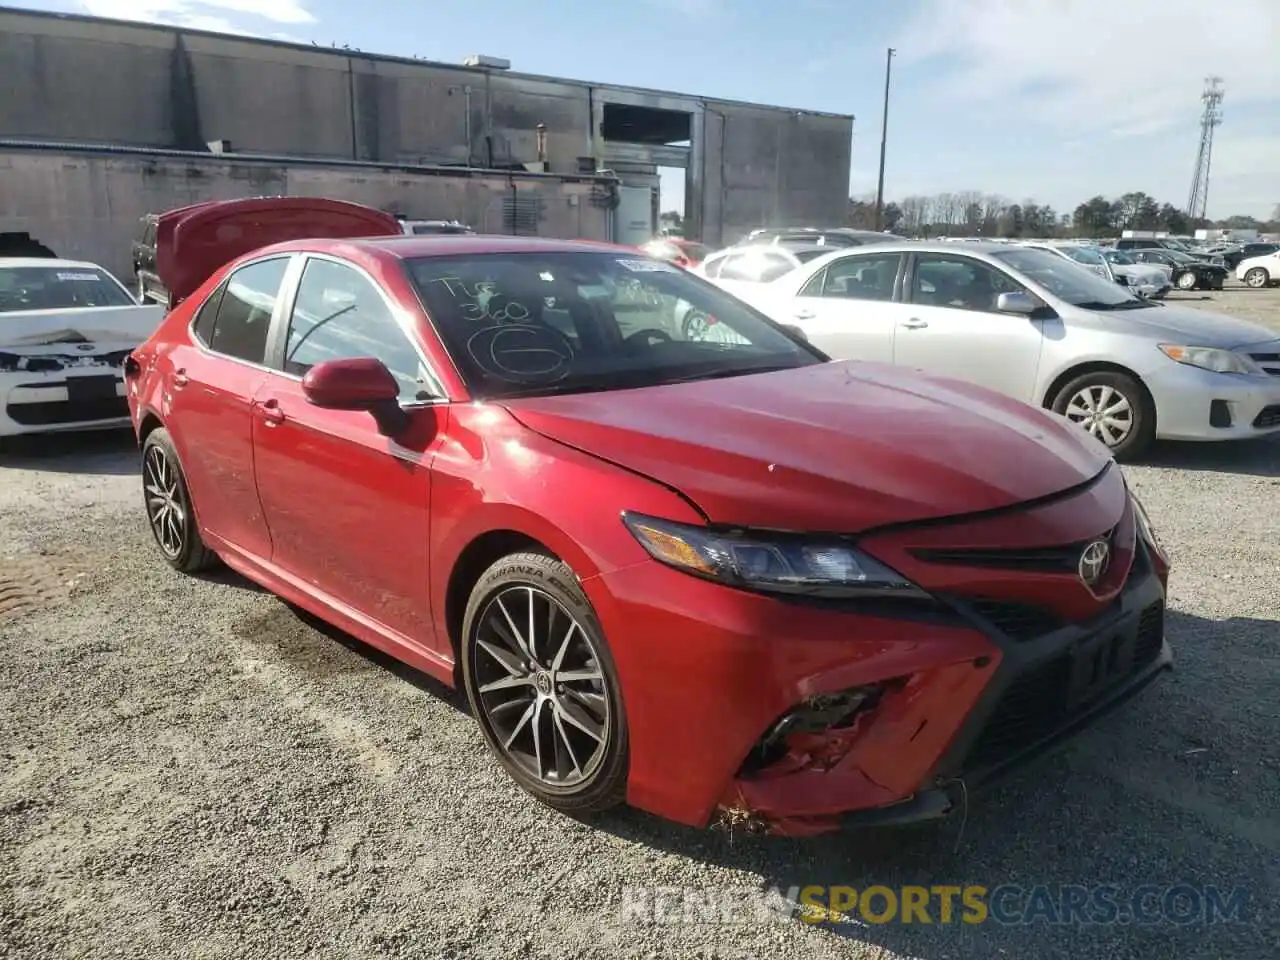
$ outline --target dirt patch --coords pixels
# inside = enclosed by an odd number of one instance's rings
[[[18,617],[63,601],[80,585],[86,574],[86,569],[83,563],[65,555],[36,554],[10,555],[0,558],[0,622]]]

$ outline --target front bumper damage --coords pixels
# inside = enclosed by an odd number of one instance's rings
[[[944,732],[946,720],[931,708],[940,701],[955,704],[965,677],[948,669],[910,678],[895,678],[844,716],[830,717],[830,703],[807,698],[768,729],[721,798],[715,823],[725,829],[788,836],[809,836],[842,830],[913,823],[944,817],[963,805],[969,797],[1056,748],[1145,689],[1172,664],[1172,653],[1164,638],[1164,572],[1146,546],[1140,544],[1123,591],[1103,614],[1084,624],[1066,624],[1038,636],[1012,635],[977,616],[973,624],[990,638],[994,655],[971,662],[968,689],[975,693],[963,718]],[[900,750],[905,742],[917,753],[930,751],[930,725],[937,752],[928,773],[911,788],[873,781],[866,769],[887,769],[875,752],[875,741],[905,721],[918,725],[910,738],[896,737]],[[971,618],[974,610],[961,603],[956,612]]]

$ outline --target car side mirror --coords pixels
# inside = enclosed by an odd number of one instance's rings
[[[1018,314],[1028,316],[1036,313],[1040,306],[1031,296],[1023,292],[1007,292],[998,294],[996,308],[997,312]]]
[[[810,341],[803,329],[797,325],[791,324],[781,324],[779,325],[795,338],[807,343]]]
[[[380,360],[370,357],[331,360],[316,364],[309,369],[302,380],[302,390],[309,403],[322,408],[340,410],[364,410],[372,414],[377,422],[380,432],[390,436],[398,433],[406,424],[407,416],[399,404],[399,385],[387,367]]]

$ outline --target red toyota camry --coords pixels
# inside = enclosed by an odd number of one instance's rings
[[[593,812],[624,801],[684,824],[730,822],[791,835],[943,816],[968,789],[1047,749],[1141,689],[1172,661],[1162,633],[1168,562],[1120,471],[1101,445],[1062,419],[983,389],[881,365],[830,361],[799,336],[680,268],[605,244],[496,237],[393,237],[382,213],[335,201],[276,199],[201,205],[161,217],[157,268],[177,307],[125,366],[129,400],[142,453],[145,508],[160,554],[179,571],[196,572],[219,558],[239,573],[389,654],[466,692],[490,750],[523,789],[562,811]],[[694,308],[715,335],[685,340],[675,319]]]

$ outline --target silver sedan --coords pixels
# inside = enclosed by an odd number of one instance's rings
[[[1280,430],[1280,340],[1269,328],[1233,318],[1145,300],[1052,252],[999,243],[910,243],[886,244],[828,254],[742,296],[778,322],[798,326],[815,345],[837,359],[861,359],[909,366],[933,374],[968,380],[1055,411],[1089,431],[1120,459],[1136,457],[1155,438],[1207,441],[1252,437]]]

